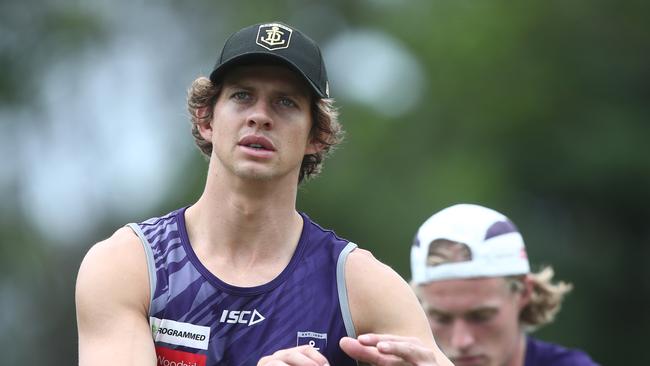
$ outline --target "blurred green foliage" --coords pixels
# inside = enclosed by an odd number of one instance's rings
[[[543,1],[523,2],[363,1],[301,2],[288,0],[276,2],[160,2],[174,11],[197,36],[197,50],[208,68],[227,34],[249,23],[281,18],[311,34],[322,44],[344,29],[367,28],[383,31],[400,40],[417,58],[427,74],[425,94],[417,109],[397,119],[384,118],[368,107],[338,100],[348,138],[326,163],[323,175],[301,187],[298,207],[326,227],[360,244],[408,278],[408,250],[416,229],[431,213],[456,202],[475,202],[507,213],[523,232],[534,267],[552,263],[558,278],[572,282],[576,286],[555,323],[537,332],[541,338],[584,349],[602,364],[648,364],[649,358],[642,351],[642,340],[650,326],[650,271],[646,263],[650,256],[650,147],[650,51],[649,3],[640,1]],[[82,238],[70,238],[72,246],[51,245],[47,236],[34,230],[28,213],[19,206],[20,184],[10,184],[2,193],[0,268],[1,324],[11,324],[0,337],[7,364],[69,364],[77,362],[73,291],[78,264],[91,243]],[[48,64],[65,57],[68,61],[91,47],[100,47],[119,22],[106,22],[106,6],[94,8],[75,1],[33,2],[0,2],[0,109],[29,108]],[[141,220],[193,202],[202,190],[206,165],[197,152],[192,160],[179,165],[177,187],[156,211],[142,213]],[[101,239],[132,218],[107,215],[93,241]],[[319,14],[337,14],[338,29]],[[140,11],[147,8],[146,2],[138,2]]]

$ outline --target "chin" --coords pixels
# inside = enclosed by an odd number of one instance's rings
[[[239,178],[254,181],[262,182],[266,182],[280,179],[287,176],[289,174],[270,170],[266,169],[240,169],[234,172]],[[297,182],[297,176],[296,179]]]
[[[247,171],[245,172],[239,172],[237,175],[239,178],[247,180],[264,182],[267,181],[272,181],[275,176],[266,172],[252,171]]]
[[[294,169],[286,170],[287,169],[280,170],[276,168],[255,166],[245,166],[235,170],[235,174],[241,178],[262,181],[285,180],[291,176],[291,177],[295,176],[295,182],[298,182],[299,171]]]
[[[478,355],[476,356],[463,356],[451,358],[451,359],[455,366],[493,366],[493,363],[489,359],[482,355]]]

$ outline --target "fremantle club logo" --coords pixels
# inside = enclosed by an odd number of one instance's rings
[[[327,333],[321,333],[309,331],[298,331],[297,334],[296,346],[307,345],[312,347],[322,353],[324,349],[327,345]]]
[[[259,25],[256,41],[257,44],[271,51],[275,50],[288,48],[291,39],[292,29],[284,25],[277,23],[272,23],[268,24]]]

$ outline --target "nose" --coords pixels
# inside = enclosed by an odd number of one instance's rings
[[[468,326],[465,322],[461,321],[456,321],[453,326],[452,330],[451,339],[451,346],[455,349],[459,350],[466,349],[476,342],[470,326]]]
[[[263,100],[258,100],[252,107],[249,111],[246,122],[249,127],[265,129],[268,130],[273,126],[273,119],[271,113],[271,107]]]

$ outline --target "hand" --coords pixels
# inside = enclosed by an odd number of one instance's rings
[[[351,357],[359,361],[379,366],[436,366],[443,365],[437,361],[435,351],[427,347],[417,338],[382,334],[364,334],[355,339],[347,337],[342,338],[340,342],[341,348]]]
[[[257,366],[329,366],[327,359],[318,351],[311,346],[307,345],[306,345],[280,350],[271,355],[261,358],[257,364]]]

